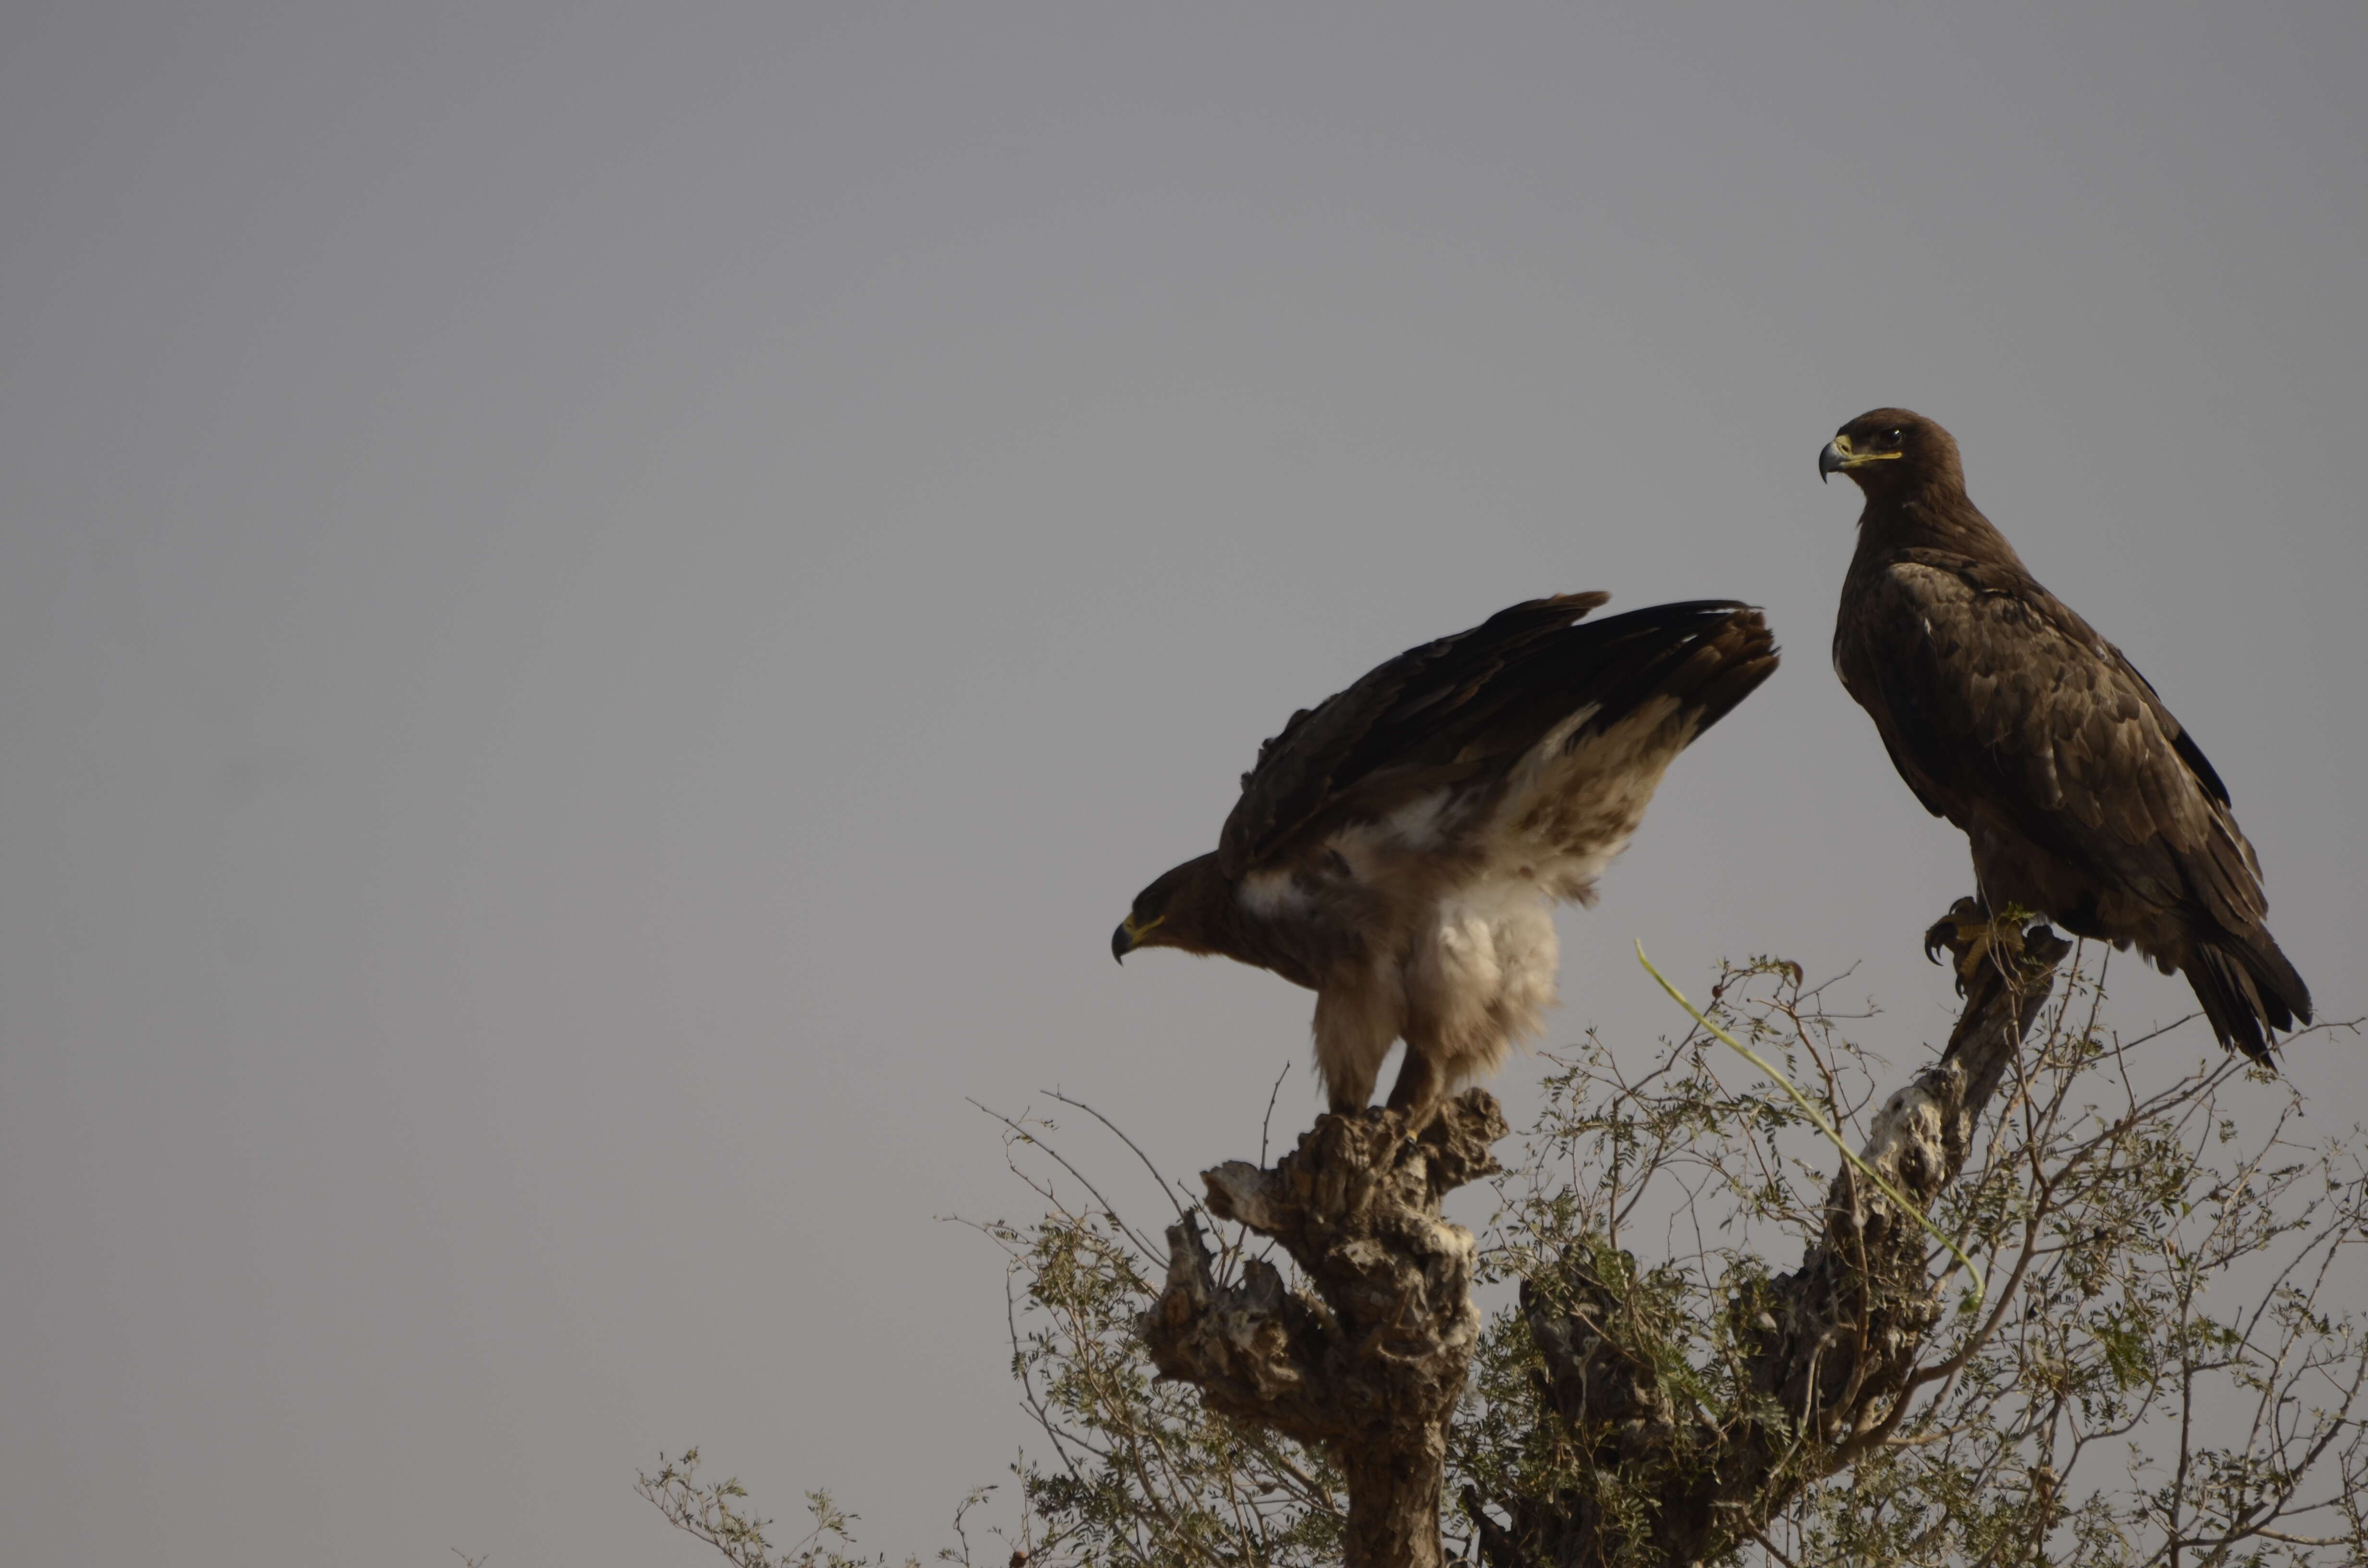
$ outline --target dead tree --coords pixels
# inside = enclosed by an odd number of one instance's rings
[[[1210,1212],[1276,1240],[1300,1267],[1307,1288],[1292,1289],[1270,1265],[1251,1260],[1232,1287],[1219,1286],[1212,1254],[1192,1217],[1169,1229],[1167,1286],[1140,1327],[1161,1374],[1195,1384],[1212,1407],[1330,1452],[1347,1479],[1349,1568],[1429,1568],[1442,1558],[1438,1525],[1447,1433],[1482,1324],[1470,1293],[1476,1252],[1472,1233],[1440,1218],[1443,1194],[1497,1169],[1488,1146],[1508,1131],[1493,1098],[1475,1089],[1458,1098],[1414,1142],[1392,1112],[1326,1117],[1269,1170],[1234,1161],[1204,1174]],[[1703,1562],[1749,1539],[1801,1488],[1884,1440],[1934,1372],[1918,1360],[1941,1310],[1924,1229],[1848,1165],[1829,1188],[1823,1234],[1793,1274],[1776,1276],[1749,1305],[1749,1413],[1713,1419],[1680,1409],[1607,1326],[1613,1302],[1579,1272],[1577,1303],[1551,1310],[1525,1287],[1522,1300],[1555,1411],[1603,1467],[1651,1487],[1648,1536],[1611,1525],[1589,1497],[1462,1498],[1490,1568],[1582,1568],[1618,1560],[1678,1564]],[[2045,1002],[2068,944],[2042,926],[2027,932],[1979,924],[1968,901],[1933,931],[1957,959],[1967,999],[1942,1058],[1885,1103],[1861,1157],[1921,1211],[1958,1177],[1978,1123]]]
[[[1171,1255],[1167,1286],[1141,1326],[1159,1372],[1197,1385],[1211,1406],[1330,1452],[1345,1475],[1349,1498],[1344,1555],[1349,1568],[1429,1568],[1440,1561],[1440,1517],[1448,1428],[1483,1322],[1470,1293],[1477,1251],[1471,1232],[1440,1219],[1443,1194],[1497,1169],[1488,1146],[1508,1131],[1493,1096],[1474,1088],[1450,1102],[1412,1142],[1401,1114],[1377,1108],[1356,1116],[1326,1115],[1269,1170],[1234,1161],[1204,1173],[1210,1211],[1278,1241],[1299,1267],[1314,1293],[1292,1290],[1273,1266],[1253,1258],[1231,1288],[1217,1285],[1212,1255],[1191,1215],[1167,1231]]]

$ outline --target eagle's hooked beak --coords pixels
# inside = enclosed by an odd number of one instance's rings
[[[1818,461],[1818,470],[1822,483],[1828,481],[1833,473],[1846,470],[1849,465],[1849,437],[1838,435],[1822,449]]]
[[[1143,939],[1154,928],[1164,922],[1166,915],[1158,916],[1148,922],[1138,924],[1131,915],[1114,932],[1111,944],[1114,959],[1122,963],[1125,955],[1143,944]]]

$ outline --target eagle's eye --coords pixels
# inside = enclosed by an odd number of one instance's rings
[[[1896,428],[1886,432],[1885,438],[1888,443],[1895,446],[1900,445],[1904,432],[1900,429]]]

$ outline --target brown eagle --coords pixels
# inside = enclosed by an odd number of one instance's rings
[[[2136,949],[2166,972],[2185,974],[2220,1042],[2266,1062],[2273,1030],[2291,1030],[2312,1017],[2308,990],[2267,928],[2259,862],[2230,811],[2228,790],[2201,748],[2123,653],[2033,579],[2009,544],[1967,497],[1957,444],[1944,429],[1916,414],[1887,407],[1847,423],[1819,456],[1820,476],[1846,472],[1866,496],[1837,620],[1833,659],[1845,688],[1871,715],[1896,767],[1925,807],[1967,833],[1981,900],[1991,911],[2018,905],[2046,915],[2078,935]]]
[[[1236,959],[1315,991],[1315,1052],[1333,1111],[1361,1110],[1394,1040],[1408,1047],[1389,1106],[1422,1114],[1462,1082],[1496,1068],[1512,1040],[1534,1033],[1556,998],[1557,939],[1550,911],[1554,901],[1591,902],[1597,879],[1630,839],[1670,761],[1774,671],[1778,655],[1759,610],[1728,601],[1672,604],[1583,622],[1609,596],[1588,592],[1530,601],[1390,660],[1315,709],[1299,711],[1260,751],[1214,851],[1178,866],[1145,887],[1112,938],[1113,954],[1162,946]]]

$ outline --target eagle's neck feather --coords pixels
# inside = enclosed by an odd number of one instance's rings
[[[1859,521],[1858,560],[1871,562],[1888,559],[1902,551],[1918,549],[1943,551],[1978,561],[2009,566],[2028,574],[2013,547],[1969,499],[1961,486],[1936,482],[1897,496],[1870,497]]]
[[[1241,900],[1241,886],[1224,877],[1212,853],[1194,861],[1169,903],[1162,930],[1163,942],[1202,956],[1215,955],[1271,971],[1300,984],[1312,984],[1301,956],[1292,951],[1272,922],[1260,918]]]

